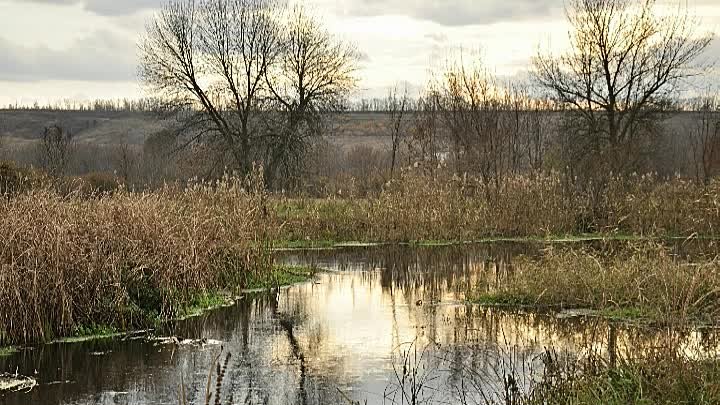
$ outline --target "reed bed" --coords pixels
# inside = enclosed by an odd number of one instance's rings
[[[42,342],[61,336],[67,336],[88,325],[105,325],[122,329],[146,324],[154,319],[174,317],[194,297],[205,292],[242,286],[251,274],[269,271],[269,259],[262,249],[262,215],[263,193],[250,191],[243,182],[228,178],[215,184],[197,184],[182,189],[170,187],[151,193],[133,193],[122,190],[89,198],[78,194],[63,195],[50,188],[40,188],[0,200],[0,291],[0,344]]]
[[[499,183],[485,182],[478,178],[443,175],[430,176],[406,171],[402,177],[388,183],[379,196],[357,199],[340,196],[321,198],[274,197],[270,202],[278,230],[277,239],[287,241],[317,240],[334,241],[364,241],[477,240],[499,237],[554,237],[589,233],[602,235],[653,236],[659,237],[699,235],[716,237],[720,224],[720,180],[714,180],[705,186],[679,178],[662,180],[650,175],[611,179],[598,191],[591,185],[571,181],[556,173],[510,177]]]
[[[662,347],[647,355],[637,358],[619,358],[614,365],[606,359],[596,357],[572,362],[558,362],[556,357],[545,358],[545,371],[542,379],[534,384],[530,393],[513,399],[513,404],[534,405],[548,404],[561,405],[635,405],[658,404],[707,405],[720,404],[720,362],[716,359],[691,359],[686,356],[674,354],[673,349]]]
[[[488,304],[525,305],[540,307],[569,308],[585,308],[599,310],[601,314],[613,317],[643,318],[666,325],[686,325],[696,323],[716,324],[720,319],[720,260],[713,258],[692,262],[672,254],[670,249],[661,245],[643,243],[624,245],[620,248],[594,250],[590,248],[570,249],[565,247],[548,249],[538,258],[523,257],[514,261],[505,279],[494,287],[480,286],[481,293],[475,299]]]
[[[411,171],[386,184],[381,194],[363,199],[331,197],[323,199],[290,198],[265,192],[260,171],[246,179],[227,177],[212,183],[191,183],[186,186],[166,186],[154,191],[131,192],[120,187],[100,193],[95,189],[38,176],[4,166],[0,210],[0,344],[46,341],[81,330],[92,330],[95,326],[125,329],[145,323],[150,319],[174,317],[184,306],[208,292],[240,286],[269,274],[272,260],[264,247],[270,242],[366,241],[471,240],[498,237],[544,237],[591,232],[650,236],[699,235],[715,236],[720,222],[720,180],[700,185],[680,179],[661,181],[649,175],[610,180],[599,197],[556,173],[512,177],[499,182],[486,182],[472,176],[426,175]],[[615,278],[616,288],[629,288],[634,281],[652,284],[606,298],[608,303],[633,293],[645,300],[650,292],[683,287],[695,275],[707,285],[719,286],[705,282],[718,273],[714,261],[699,269],[669,264],[661,255],[656,279],[639,278],[641,266],[659,264],[639,261],[629,276],[621,271],[601,273]],[[564,265],[567,271],[550,272],[530,281],[541,283],[567,275],[567,283],[586,274],[572,271],[571,267],[592,268],[582,257],[559,256],[537,263],[537,268]],[[596,290],[584,289],[579,296],[562,298],[574,305],[594,304],[582,300],[605,286],[599,284]]]

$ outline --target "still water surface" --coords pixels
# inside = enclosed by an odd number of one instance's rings
[[[221,346],[231,355],[223,389],[223,403],[244,404],[347,404],[346,398],[371,404],[401,403],[403,364],[417,367],[416,379],[425,381],[426,387],[419,395],[436,403],[461,403],[461,395],[472,401],[497,394],[506,373],[518,375],[521,390],[543,371],[539,355],[552,348],[561,356],[579,356],[591,350],[604,356],[609,347],[629,351],[653,345],[658,333],[639,327],[614,325],[595,319],[489,309],[467,304],[464,297],[469,285],[491,289],[511,271],[510,261],[519,254],[536,255],[538,245],[501,244],[426,248],[400,247],[370,247],[312,251],[278,252],[276,261],[292,264],[314,264],[326,270],[313,281],[273,293],[249,294],[232,306],[169,326],[153,335],[197,340],[195,344],[177,344],[144,336],[109,339],[73,344],[53,344],[26,350],[0,361],[0,370],[36,376],[40,385],[29,393],[16,393],[0,397],[0,404],[178,404],[179,386],[182,380],[193,403],[204,403],[204,389],[210,367]],[[710,356],[718,345],[711,334],[690,331],[683,338],[685,351],[697,356]]]

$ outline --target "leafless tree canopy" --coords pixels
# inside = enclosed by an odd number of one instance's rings
[[[548,106],[531,99],[524,86],[504,84],[480,65],[467,65],[459,63],[449,67],[435,85],[433,91],[440,127],[451,143],[449,151],[457,171],[477,173],[488,182],[493,181],[498,187],[505,176],[525,171],[542,169],[548,127],[547,122],[550,116],[546,110]],[[429,111],[422,114],[427,116],[420,118],[427,120]]]
[[[410,157],[417,163],[423,163],[425,171],[432,172],[434,168],[438,166],[443,157],[442,153],[447,149],[445,132],[440,117],[440,97],[436,89],[430,88],[426,92],[418,101],[415,116],[410,128],[410,139],[408,143],[409,153]]]
[[[653,131],[650,126],[665,107],[682,80],[699,73],[698,66],[692,65],[712,41],[711,35],[699,35],[696,31],[697,22],[682,5],[665,13],[659,11],[655,0],[568,0],[567,15],[571,27],[569,51],[561,55],[540,54],[534,61],[535,77],[540,84],[574,112],[571,128],[576,151],[587,151],[594,159],[611,163],[610,170],[620,170],[633,164],[632,156],[644,146],[639,138]]]
[[[270,0],[170,0],[149,26],[140,44],[141,56],[141,77],[148,88],[176,109],[184,111],[184,131],[192,130],[194,134],[187,142],[203,141],[228,155],[234,167],[247,173],[254,162],[264,163],[269,182],[279,175],[289,176],[300,167],[301,159],[307,148],[308,138],[320,134],[323,126],[323,112],[338,109],[357,81],[354,76],[358,55],[354,47],[336,38],[323,28],[320,22],[301,8],[288,9]]]

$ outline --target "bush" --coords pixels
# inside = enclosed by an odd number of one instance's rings
[[[9,162],[0,162],[0,195],[10,196],[16,193],[21,189],[22,176],[13,164]]]
[[[119,188],[121,184],[119,179],[115,175],[108,173],[102,173],[94,172],[89,174],[85,175],[80,178],[83,184],[83,188],[85,188],[94,194],[102,194],[116,192]]]
[[[18,167],[14,163],[5,161],[0,161],[0,195],[9,198],[28,191],[36,187],[42,187],[42,185],[48,183],[46,174],[39,170],[29,169]]]

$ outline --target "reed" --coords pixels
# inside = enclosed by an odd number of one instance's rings
[[[704,185],[678,178],[660,179],[652,175],[611,178],[602,188],[602,193],[596,193],[591,185],[583,185],[556,173],[509,177],[498,183],[471,176],[462,177],[445,174],[430,175],[409,171],[397,179],[387,183],[380,195],[355,199],[341,196],[310,198],[276,196],[270,200],[271,213],[277,232],[275,238],[280,241],[366,241],[477,240],[499,237],[541,238],[583,234],[659,237],[699,235],[717,237],[720,225],[720,179]]]
[[[480,286],[475,298],[479,303],[562,308],[586,308],[598,310],[600,314],[611,317],[632,318],[645,318],[649,321],[665,324],[684,325],[691,323],[705,323],[716,324],[720,319],[720,261],[715,258],[704,259],[698,262],[692,262],[673,254],[670,248],[654,243],[632,243],[604,249],[583,248],[577,249],[551,247],[544,251],[540,258],[523,257],[514,261],[507,277],[495,286]]]
[[[566,365],[550,364],[547,361],[543,378],[533,386],[531,392],[515,403],[526,405],[552,404],[559,405],[635,405],[658,404],[707,405],[720,403],[720,363],[715,359],[696,360],[666,351],[658,351],[639,358],[620,358],[615,365],[608,364],[606,360],[598,358],[587,359]]]
[[[259,170],[245,180],[228,176],[213,182],[191,182],[185,186],[168,185],[153,191],[131,192],[122,186],[103,192],[75,184],[69,179],[52,179],[40,174],[7,166],[0,170],[3,197],[0,205],[0,345],[47,341],[90,325],[120,330],[175,316],[195,298],[220,289],[236,288],[268,278],[272,260],[266,248],[270,241],[280,244],[337,241],[363,241],[474,240],[497,237],[542,237],[597,232],[602,235],[665,236],[697,234],[714,237],[720,224],[720,180],[700,185],[680,179],[661,180],[649,175],[610,179],[601,197],[595,197],[564,177],[554,173],[509,177],[500,182],[489,182],[471,176],[429,175],[410,170],[386,184],[382,194],[361,199],[333,197],[314,199],[267,194]],[[604,265],[599,273],[592,266],[596,259],[558,254],[536,264],[527,263],[528,275],[513,282],[517,289],[507,292],[575,306],[588,305],[604,307],[637,305],[664,311],[661,305],[672,301],[698,310],[717,294],[703,286],[717,286],[717,262],[696,266],[681,266],[662,255],[653,262],[644,262],[634,256],[630,273],[618,263]],[[565,297],[531,289],[533,284],[548,284],[551,279],[577,293]],[[589,285],[574,285],[586,279],[588,274],[603,274],[606,278]],[[657,266],[652,278],[642,277],[642,266]],[[599,294],[604,297],[601,303],[589,299]],[[586,272],[572,271],[575,264]],[[693,294],[684,290],[691,287],[697,289]],[[563,271],[541,270],[556,267]]]
[[[146,324],[157,318],[171,318],[196,296],[205,292],[242,286],[252,275],[269,271],[271,264],[262,243],[262,192],[251,191],[243,181],[227,178],[215,184],[194,184],[185,188],[167,187],[156,192],[134,193],[121,190],[112,194],[97,195],[92,198],[74,194],[65,196],[50,188],[37,188],[0,201],[0,307],[0,343],[27,343],[47,341],[59,336],[67,336],[86,325],[103,325],[123,329]]]

